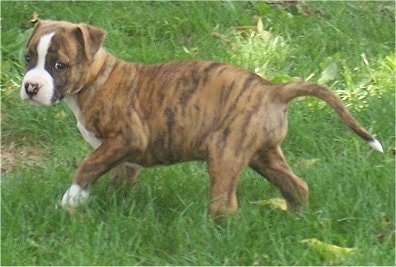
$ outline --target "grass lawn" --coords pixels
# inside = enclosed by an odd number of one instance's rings
[[[395,157],[391,149],[395,147],[395,8],[393,2],[307,2],[296,5],[278,5],[261,2],[43,2],[1,2],[1,265],[330,265],[395,265]],[[77,130],[74,117],[63,102],[48,108],[28,105],[19,100],[19,89],[22,78],[24,46],[30,33],[27,23],[34,10],[42,19],[57,19],[90,23],[108,30],[105,47],[120,58],[136,62],[151,63],[190,59],[210,59],[238,65],[278,83],[299,79],[320,82],[339,94],[349,107],[356,118],[382,142],[385,152],[381,154],[371,149],[343,125],[337,116],[322,102],[310,98],[295,100],[289,107],[289,131],[283,149],[293,170],[310,185],[310,201],[302,216],[298,217],[280,209],[256,205],[251,202],[280,197],[279,192],[265,180],[249,169],[243,172],[238,189],[240,215],[219,226],[208,219],[207,209],[209,181],[205,163],[193,162],[144,170],[137,185],[132,188],[111,188],[108,174],[98,181],[92,192],[90,202],[71,216],[56,206],[70,183],[77,165],[91,151]],[[359,250],[355,254],[335,259],[327,257],[300,240],[315,238],[327,243]],[[263,23],[258,27],[241,27],[257,25],[260,17]]]

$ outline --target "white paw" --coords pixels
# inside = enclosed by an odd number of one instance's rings
[[[76,207],[87,201],[90,192],[82,188],[78,185],[76,184],[72,184],[69,189],[65,192],[61,201],[61,206],[64,208]]]

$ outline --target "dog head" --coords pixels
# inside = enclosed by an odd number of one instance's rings
[[[25,65],[26,63],[25,75],[22,82],[20,93],[22,99],[43,105],[49,105],[61,100],[66,96],[77,92],[83,88],[89,78],[89,73],[87,70],[92,63],[103,42],[105,34],[103,30],[84,24],[73,24],[68,22],[50,21],[39,20],[36,25],[28,41],[25,56]]]

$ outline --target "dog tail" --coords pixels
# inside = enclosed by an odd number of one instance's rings
[[[328,105],[332,107],[339,116],[344,123],[350,128],[359,136],[367,142],[369,146],[378,151],[383,153],[383,148],[379,141],[375,138],[355,120],[343,102],[331,91],[325,87],[318,84],[306,82],[292,82],[290,83],[278,84],[276,92],[281,100],[286,104],[293,99],[297,97],[304,96],[313,96],[325,101]]]

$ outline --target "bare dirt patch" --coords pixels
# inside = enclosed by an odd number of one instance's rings
[[[43,160],[45,152],[42,147],[34,147],[30,146],[22,147],[17,145],[13,142],[9,143],[1,143],[1,178],[3,179],[6,173],[14,171],[23,166],[36,166],[43,167]]]

